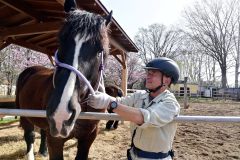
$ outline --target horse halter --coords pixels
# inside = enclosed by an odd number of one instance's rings
[[[93,88],[90,83],[82,73],[78,70],[72,66],[65,63],[60,62],[57,57],[58,49],[55,53],[55,64],[56,62],[55,71],[53,77],[53,85],[55,89],[55,87],[54,80],[56,71],[58,66],[59,67],[60,67],[68,69],[76,74],[80,81],[81,79],[85,82],[89,89],[91,94],[95,94],[95,92]],[[104,70],[103,61],[103,52],[100,53],[101,58],[101,62],[99,66],[99,74],[97,82],[97,87],[94,89],[98,90],[101,82],[104,88],[103,77],[103,68]]]

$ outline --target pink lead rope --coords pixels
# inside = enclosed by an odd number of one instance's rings
[[[72,71],[78,76],[79,80],[81,79],[85,82],[89,89],[91,94],[95,94],[95,92],[90,83],[89,82],[82,73],[75,68],[70,65],[69,65],[65,63],[60,62],[57,57],[57,55],[58,49],[55,53],[55,59],[56,67],[62,67],[68,69]],[[103,65],[103,52],[99,53],[101,54],[101,62],[99,67],[99,71],[100,73],[98,85],[96,90],[100,89],[99,88],[99,85],[100,81],[103,82],[103,74],[102,74],[104,66]],[[54,76],[55,78],[55,73]],[[56,73],[56,70],[55,71]],[[55,85],[54,86],[55,88]]]

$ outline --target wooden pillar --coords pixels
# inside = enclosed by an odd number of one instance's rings
[[[127,94],[127,87],[128,73],[127,65],[126,58],[126,53],[122,51],[121,55],[122,57],[123,66],[121,67],[123,67],[122,70],[122,80],[121,87],[124,93],[123,93],[125,97]]]
[[[122,82],[121,87],[124,93],[124,96],[128,95],[127,94],[127,82],[128,72],[127,68],[123,68],[122,71]]]

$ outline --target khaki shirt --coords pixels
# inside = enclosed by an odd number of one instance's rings
[[[173,118],[179,115],[180,110],[180,106],[175,97],[170,91],[167,90],[162,93],[156,97],[149,103],[149,93],[143,92],[136,92],[129,96],[120,98],[118,96],[117,100],[119,103],[137,108],[139,108],[142,113],[144,118],[144,122],[141,126],[131,123],[131,133],[133,134],[134,129],[136,129],[136,133],[133,141],[135,146],[140,149],[145,151],[154,152],[161,152],[166,153],[172,149],[173,140],[177,129],[177,124],[172,122]]]

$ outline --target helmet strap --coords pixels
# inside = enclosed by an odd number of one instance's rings
[[[159,90],[163,85],[162,84],[160,85],[154,89],[147,89],[146,91],[149,93],[153,93]]]

